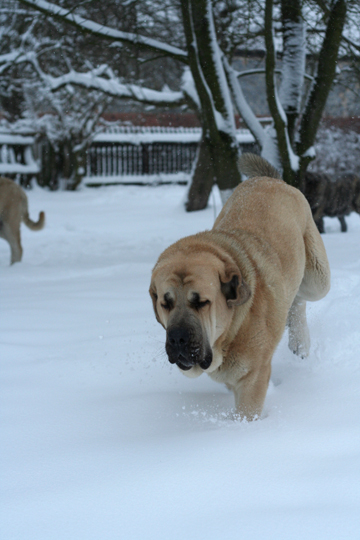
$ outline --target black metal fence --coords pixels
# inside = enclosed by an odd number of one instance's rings
[[[86,185],[98,185],[111,183],[135,183],[140,184],[177,182],[184,183],[189,181],[202,133],[200,128],[177,128],[120,126],[96,135],[92,144],[86,152],[85,175],[83,180]],[[46,139],[39,139],[34,147],[34,138],[0,132],[0,173],[13,177],[18,176],[22,182],[29,182],[35,173],[41,186],[46,185],[53,189],[58,188],[58,176],[62,174],[67,154],[55,150]],[[239,130],[237,135],[241,150],[258,152],[254,139],[248,130]],[[32,155],[35,147],[37,160]]]
[[[196,155],[198,143],[161,143],[163,142],[134,144],[110,142],[94,143],[90,148],[87,153],[87,158],[86,177],[104,177],[141,176],[165,174],[175,174],[181,172],[189,174]]]
[[[201,128],[128,127],[118,127],[96,136],[90,148],[87,152],[86,167],[84,182],[88,185],[95,185],[109,183],[142,183],[182,181],[187,181],[195,160],[201,135]],[[242,150],[257,152],[257,148],[254,139],[248,130],[239,130],[238,139]]]

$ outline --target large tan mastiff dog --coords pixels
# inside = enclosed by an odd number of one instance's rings
[[[309,354],[310,341],[306,318],[306,301],[315,301],[324,297],[330,289],[330,270],[323,242],[313,220],[309,205],[300,191],[277,179],[278,173],[268,162],[251,154],[245,154],[240,161],[240,168],[249,176],[260,175],[240,184],[226,203],[211,230],[181,239],[161,254],[153,270],[150,291],[157,320],[166,330],[166,350],[170,363],[175,364],[189,377],[196,377],[205,372],[214,380],[225,384],[234,392],[237,412],[241,418],[254,419],[261,414],[270,377],[272,357],[287,324],[289,328],[289,348],[301,357]]]
[[[15,182],[7,178],[0,177],[0,237],[8,241],[11,249],[11,264],[21,261],[23,251],[21,246],[20,225],[22,220],[31,230],[37,231],[43,228],[45,221],[45,216],[44,212],[40,212],[38,221],[35,222],[30,219],[28,211],[28,202],[27,197],[23,189],[18,186]]]

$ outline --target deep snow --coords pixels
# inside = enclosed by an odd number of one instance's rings
[[[164,350],[164,332],[153,316],[148,290],[151,269],[161,251],[179,237],[211,227],[221,202],[216,192],[207,211],[185,214],[182,204],[186,188],[178,186],[148,187],[115,186],[97,189],[52,193],[37,188],[29,193],[30,214],[35,219],[39,210],[46,210],[47,228],[36,233],[22,227],[24,261],[9,268],[9,247],[3,240],[0,244],[1,449],[1,539],[6,540],[73,540],[164,539],[321,540],[360,539],[360,306],[360,217],[354,213],[348,220],[349,233],[341,234],[338,221],[327,219],[324,238],[332,269],[332,288],[325,300],[309,305],[308,316],[312,341],[311,357],[301,362],[288,350],[285,335],[274,357],[272,378],[262,420],[250,424],[235,422],[226,417],[233,407],[233,395],[204,375],[191,381],[168,363]]]

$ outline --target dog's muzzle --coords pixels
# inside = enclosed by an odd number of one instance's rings
[[[166,346],[165,346],[168,357],[171,364],[177,364],[178,367],[184,371],[186,371],[198,364],[204,370],[211,366],[212,358],[212,352],[210,348],[204,355],[202,346],[194,341],[190,330],[186,327],[180,326],[170,328],[167,333]]]

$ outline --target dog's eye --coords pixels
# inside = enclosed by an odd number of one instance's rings
[[[197,310],[199,310],[203,308],[207,305],[210,304],[210,300],[200,301],[200,299],[198,296],[197,298],[193,298],[193,299],[190,306]]]
[[[165,294],[164,299],[164,303],[161,304],[161,305],[165,310],[169,311],[173,308],[174,304],[173,300],[170,298],[169,298],[167,294]]]
[[[198,302],[197,307],[199,309],[203,308],[204,307],[209,304],[210,304],[210,300],[204,300],[206,301],[202,301]]]

